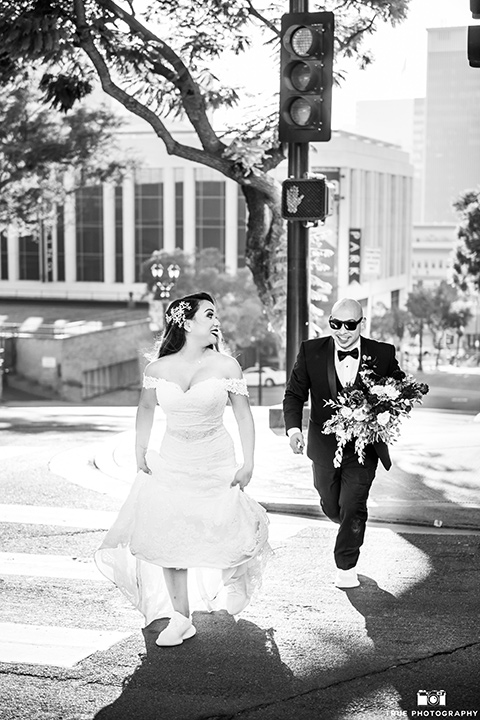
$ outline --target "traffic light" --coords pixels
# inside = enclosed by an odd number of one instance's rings
[[[331,102],[333,79],[334,18],[333,12],[324,12],[312,13],[305,12],[283,14],[281,29],[281,75],[280,98],[279,137],[281,142],[297,143],[320,142],[330,141],[331,135]]]
[[[476,68],[480,68],[480,25],[476,26],[469,26],[467,36],[467,54],[469,63],[471,67]]]
[[[469,26],[467,36],[467,55],[470,66],[474,68],[480,68],[480,26]],[[480,19],[480,0],[470,0],[470,9],[473,19]]]
[[[310,222],[319,220],[324,221],[327,215],[332,214],[331,204],[333,199],[331,188],[327,181],[325,176],[321,175],[313,178],[295,179],[291,178],[286,180],[282,183],[282,217],[288,220],[292,220]]]

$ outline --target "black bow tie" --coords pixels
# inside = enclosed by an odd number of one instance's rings
[[[350,351],[346,351],[338,350],[338,355],[339,361],[343,361],[347,356],[351,356],[352,358],[357,359],[359,356],[359,352],[358,348],[356,348]]]

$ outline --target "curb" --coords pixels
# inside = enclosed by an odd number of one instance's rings
[[[405,520],[399,521],[388,519],[369,518],[367,522],[367,527],[393,527],[398,532],[402,527],[404,532],[419,532],[431,534],[480,535],[480,530],[473,528],[459,528],[452,526],[448,526],[436,527],[429,523],[420,523],[410,522]],[[316,519],[327,523],[332,524],[322,512],[319,505],[309,504],[293,499],[283,502],[278,502],[259,499],[256,498],[259,503],[268,513],[282,515],[293,515],[297,517],[303,517],[307,519]]]

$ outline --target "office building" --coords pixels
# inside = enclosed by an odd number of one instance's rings
[[[1,237],[0,297],[124,301],[132,294],[135,300],[144,293],[146,287],[140,281],[140,265],[156,249],[172,250],[179,248],[190,254],[205,247],[216,247],[224,256],[227,269],[233,273],[243,264],[246,233],[246,210],[244,198],[238,185],[212,169],[168,154],[163,145],[148,126],[130,124],[121,133],[122,145],[132,149],[141,162],[140,167],[119,185],[109,183],[80,189],[59,208],[53,231],[44,237],[22,237],[14,224]],[[310,145],[310,170],[324,170],[336,184],[336,199],[333,216],[326,221],[325,229],[334,252],[332,283],[335,292],[346,293],[353,281],[352,290],[360,297],[366,297],[374,288],[377,293],[400,293],[409,286],[411,232],[412,168],[405,153],[397,147],[337,131],[329,143]],[[180,126],[175,133],[178,140],[187,144],[196,142],[193,134]],[[279,182],[287,176],[286,161],[274,171]]]
[[[466,53],[467,40],[465,27],[429,28],[428,34],[427,88],[425,110],[425,166],[423,192],[423,210],[422,221],[426,223],[456,223],[452,203],[462,191],[480,185],[480,70],[469,66]]]

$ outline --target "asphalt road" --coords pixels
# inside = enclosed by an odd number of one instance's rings
[[[345,592],[333,588],[332,547],[336,528],[326,521],[271,515],[271,541],[276,554],[266,570],[263,588],[236,624],[227,613],[194,612],[198,635],[183,647],[160,653],[153,642],[162,624],[158,620],[142,632],[140,617],[94,567],[91,558],[120,505],[126,489],[120,473],[96,470],[92,462],[121,452],[131,437],[135,408],[22,406],[0,409],[0,529],[1,535],[0,720],[219,720],[381,720],[396,716],[418,717],[418,692],[425,689],[446,693],[447,708],[458,712],[480,710],[478,679],[480,648],[478,617],[480,536],[469,530],[458,534],[438,528],[370,525],[361,559],[361,588]],[[468,475],[465,452],[461,467],[439,452],[450,444],[451,452],[478,427],[469,416],[438,415],[448,423],[435,431],[435,414],[419,411],[398,453],[405,453],[390,486],[379,476],[373,509],[384,517],[394,489],[404,509],[430,500],[459,512],[463,502],[473,511],[475,475]],[[259,436],[259,482],[252,492],[281,497],[299,481],[298,494],[310,502],[311,483],[305,459],[288,455],[284,437],[272,436],[266,425],[267,408],[258,408]],[[437,448],[419,457],[416,426],[437,442]],[[273,460],[285,468],[282,477],[272,472]],[[472,447],[468,467],[476,460]],[[415,457],[422,463],[409,469]]]

